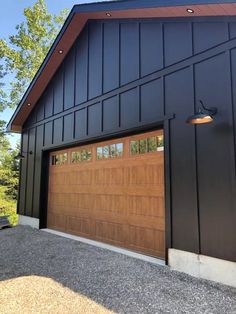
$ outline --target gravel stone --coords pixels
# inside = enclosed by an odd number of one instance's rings
[[[167,267],[159,266],[76,241],[64,238],[24,226],[18,226],[11,229],[0,230],[0,313],[118,313],[129,313],[133,314],[144,313],[177,313],[236,314],[236,289],[204,280],[199,280],[188,275],[172,271]]]

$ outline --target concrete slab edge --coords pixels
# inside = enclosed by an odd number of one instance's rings
[[[39,229],[39,219],[35,218],[22,215],[19,215],[19,220],[18,224],[21,225],[27,225],[37,229]]]
[[[229,261],[224,260],[203,255],[196,254],[179,250],[173,249],[168,249],[168,260],[170,268],[177,271],[185,273],[198,278],[205,279],[213,281],[230,286],[236,287],[236,263]]]
[[[88,239],[78,236],[73,235],[58,231],[50,229],[41,229],[41,231],[49,232],[49,233],[64,237],[70,239],[74,240],[91,245],[101,248],[113,251],[114,252],[122,254],[148,262],[158,265],[165,266],[165,261],[157,258],[152,257],[137,253],[111,245],[107,244],[101,242]]]

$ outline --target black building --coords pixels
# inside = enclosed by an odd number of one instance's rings
[[[18,207],[21,223],[27,222],[107,243],[163,259],[173,267],[196,275],[187,265],[186,256],[190,256],[194,264],[206,255],[205,266],[214,270],[214,262],[219,262],[231,269],[230,280],[211,276],[200,270],[200,276],[236,285],[236,174],[235,139],[236,98],[236,2],[223,0],[188,1],[160,0],[127,0],[74,6],[59,35],[12,117],[7,129],[22,134],[22,155]],[[207,117],[186,123],[187,119],[198,111],[199,106]],[[215,107],[217,112],[208,111],[203,108]],[[180,266],[177,261],[184,261],[185,265]]]

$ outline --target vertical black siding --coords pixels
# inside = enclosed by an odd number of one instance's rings
[[[235,236],[236,206],[235,158],[236,138],[235,134],[236,116],[236,46],[232,40],[236,35],[236,18],[196,18],[191,19],[89,21],[29,117],[24,127],[22,147],[23,151],[35,150],[34,154],[22,160],[21,185],[19,201],[19,212],[36,217],[40,214],[39,200],[40,196],[40,178],[42,149],[51,150],[61,145],[70,145],[88,141],[95,137],[101,138],[122,131],[136,129],[150,123],[162,123],[165,115],[175,114],[175,118],[169,121],[168,131],[170,136],[168,158],[170,165],[170,204],[172,227],[172,244],[174,248],[236,261],[236,240]],[[213,124],[194,127],[184,123],[199,105],[200,98],[209,107],[214,106],[219,109]],[[36,131],[36,144],[34,144],[34,135]]]
[[[140,23],[140,49],[141,57],[140,55],[141,67],[141,77],[161,69],[163,66],[163,51],[162,28],[162,23],[152,23],[149,22],[145,23]]]
[[[107,92],[118,87],[119,87],[119,24],[117,23],[111,23],[107,24],[104,24],[104,40],[103,63],[103,92]]]
[[[204,23],[194,23],[193,25],[194,37],[194,52],[197,53],[206,50],[219,44],[225,41],[227,41],[228,37],[228,24],[226,23],[211,23],[208,22]]]
[[[63,130],[63,140],[66,141],[71,141],[73,139],[74,127],[74,115],[73,113],[65,116],[64,117],[64,122],[63,120],[64,125]]]
[[[28,141],[28,149],[27,168],[27,191],[26,195],[25,212],[26,215],[32,215],[32,204],[34,188],[34,167],[35,147],[35,128],[33,128],[29,130],[28,135],[29,136]],[[31,153],[32,151],[32,155]]]
[[[139,105],[138,107],[139,101],[139,95],[138,90],[139,89],[135,88],[133,89],[128,91],[120,95],[120,106],[121,126],[125,128],[135,126],[139,121]]]
[[[46,92],[45,93],[44,99],[45,113],[45,118],[51,117],[53,114],[53,90],[52,88],[48,88]]]
[[[27,214],[25,212],[25,201],[27,182],[26,180],[27,176],[27,155],[24,154],[25,158],[20,161],[21,162],[21,166],[20,181],[21,184],[19,192],[19,203],[18,208],[19,214],[23,215]],[[24,131],[22,135],[22,139],[21,148],[22,154],[28,151],[28,131]]]
[[[196,95],[197,99],[202,99],[211,106],[216,106],[219,110],[215,123],[197,129],[198,143],[198,149],[197,153],[198,159],[199,191],[200,224],[201,228],[201,248],[205,255],[215,256],[218,251],[222,252],[219,257],[227,259],[231,257],[225,253],[225,242],[236,252],[235,237],[232,237],[232,231],[235,227],[235,220],[231,219],[236,216],[231,214],[234,207],[233,181],[235,181],[234,146],[232,110],[231,102],[230,85],[229,56],[225,53],[196,65]],[[214,93],[208,93],[208,86],[210,86]]]
[[[88,74],[89,84],[88,86],[89,90],[89,99],[90,99],[102,94],[102,26],[99,22],[99,24],[94,23],[96,24],[91,24],[89,28],[89,70]]]
[[[85,109],[80,109],[82,110],[78,110],[75,114],[75,138],[84,138],[87,134],[87,110]]]
[[[41,181],[40,183],[41,173],[42,153],[44,129],[43,125],[39,125],[36,129],[36,142],[35,153],[35,157],[34,182],[34,186],[33,203],[32,212],[33,210],[33,215],[35,218],[39,218],[39,214],[40,194],[40,187]]]
[[[107,99],[103,102],[103,131],[106,131],[118,129],[119,125],[119,113],[118,98],[119,97],[115,96],[114,97]]]
[[[45,123],[44,128],[44,146],[50,146],[52,144],[53,132],[53,121],[52,121]]]
[[[102,119],[101,110],[101,103],[98,103],[88,107],[88,134],[90,135],[99,134],[101,131],[101,123]]]
[[[197,198],[196,175],[195,146],[195,135],[194,128],[185,123],[187,116],[191,115],[194,110],[193,72],[191,68],[187,68],[167,76],[165,79],[166,108],[167,112],[175,112],[176,118],[170,121],[170,127],[171,169],[171,182],[172,218],[172,241],[173,247],[184,250],[195,252],[199,252],[199,246]]]
[[[120,81],[121,85],[127,84],[127,83],[135,80],[139,78],[139,23],[123,23],[119,26],[121,27],[120,32],[120,46],[121,44],[120,51]]]
[[[55,76],[54,81],[54,114],[56,114],[63,111],[64,94],[63,91],[63,67],[59,69],[59,70]]]
[[[164,108],[163,87],[163,83],[162,79],[159,79],[143,85],[141,87],[141,121],[145,122],[153,122],[157,120],[158,118],[164,115]]]
[[[170,66],[168,65],[173,64],[189,57],[192,55],[192,41],[191,24],[189,23],[166,23],[168,24],[164,24],[164,38],[165,60],[165,66]]]
[[[63,118],[61,117],[62,118],[55,119],[53,125],[53,144],[60,144],[62,142],[63,134]],[[47,131],[45,135],[46,137],[47,135]]]
[[[39,100],[39,104],[36,109],[36,118],[37,122],[38,122],[44,119],[44,97],[43,97]]]
[[[86,101],[87,99],[87,93],[88,87],[87,83],[88,79],[88,71],[87,73],[88,65],[88,28],[86,27],[82,32],[80,36],[80,39],[77,44],[76,49],[76,75],[75,90],[75,94],[76,96],[75,101],[76,105]]]
[[[65,63],[64,78],[64,108],[65,110],[70,108],[74,106],[74,98],[75,90],[74,92],[75,72],[75,49],[73,48],[70,52],[66,59]]]

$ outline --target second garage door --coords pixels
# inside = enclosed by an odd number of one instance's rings
[[[149,255],[164,258],[165,254],[165,224],[164,201],[164,172],[163,131],[156,131],[138,135],[55,152],[50,153],[48,208],[48,228],[54,229],[96,240],[122,247]]]

